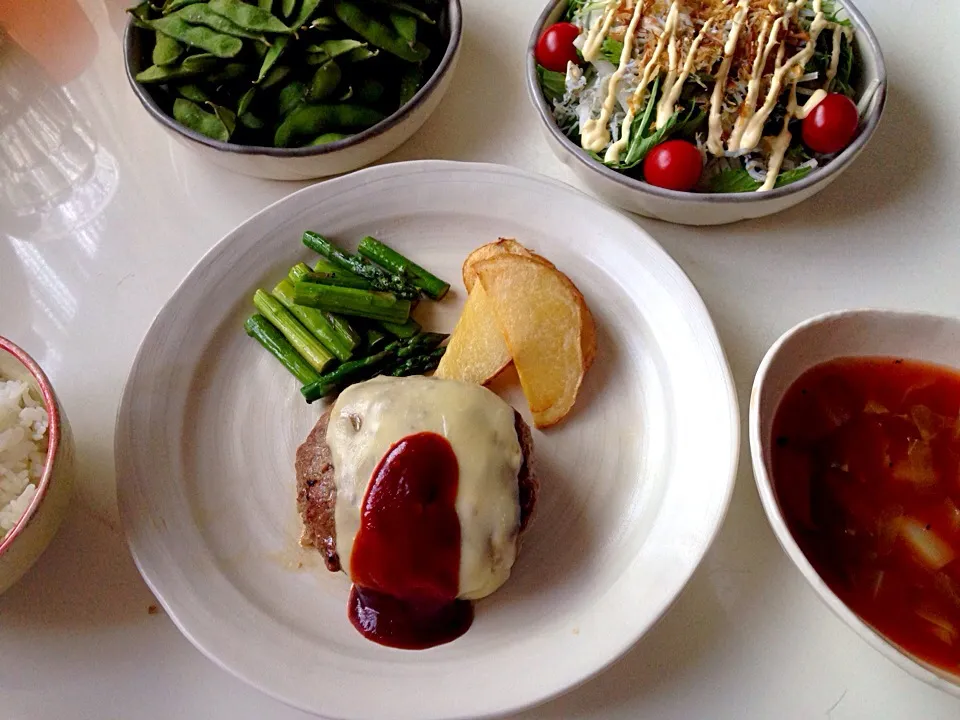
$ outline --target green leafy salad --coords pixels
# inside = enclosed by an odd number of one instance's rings
[[[607,167],[666,189],[718,193],[764,191],[796,182],[823,165],[849,145],[859,130],[859,119],[874,89],[869,88],[858,98],[855,89],[860,83],[860,63],[854,42],[854,28],[834,0],[571,0],[563,20],[545,29],[535,49],[541,86],[559,128],[588,154]]]

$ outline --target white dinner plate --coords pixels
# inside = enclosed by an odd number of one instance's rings
[[[738,454],[738,408],[728,365],[707,311],[693,286],[667,254],[636,223],[562,183],[501,166],[429,161],[380,166],[309,187],[266,208],[226,236],[194,268],[159,314],[141,345],[122,397],[115,434],[119,506],[132,553],[143,576],[180,630],[213,661],[264,692],[297,707],[331,718],[421,720],[496,716],[546,700],[582,682],[615,660],[656,622],[690,577],[720,527],[732,491]],[[304,404],[294,378],[242,331],[255,288],[271,288],[295,262],[312,258],[299,241],[305,229],[314,229],[352,248],[363,235],[372,234],[452,283],[455,289],[442,303],[421,302],[419,318],[426,328],[450,331],[464,299],[459,267],[469,251],[500,236],[514,237],[555,263],[580,287],[597,321],[598,353],[573,412],[560,426],[533,434],[542,488],[535,518],[507,585],[477,605],[474,627],[453,643],[424,651],[392,650],[363,640],[347,620],[348,579],[325,571],[318,553],[299,549],[293,454],[325,407]],[[496,388],[530,420],[523,396],[508,377]]]

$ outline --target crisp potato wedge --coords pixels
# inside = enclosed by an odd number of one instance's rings
[[[475,264],[474,269],[491,305],[515,366],[537,428],[543,428],[556,424],[566,416],[572,408],[584,376],[596,355],[596,334],[593,318],[580,292],[565,275],[536,257],[500,252]]]
[[[460,317],[448,342],[447,348],[435,372],[436,377],[461,380],[482,385],[488,383],[510,364],[512,358],[482,285],[478,283],[471,290]]]
[[[503,254],[513,254],[531,257],[536,257],[549,266],[554,267],[548,260],[530,251],[516,240],[509,238],[501,238],[496,242],[487,244],[476,249],[468,255],[462,266],[462,274],[464,285],[468,292],[472,291],[477,279],[474,267],[478,262]]]

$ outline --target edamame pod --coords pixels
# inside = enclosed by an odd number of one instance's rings
[[[173,110],[174,119],[189,128],[204,135],[224,142],[228,141],[233,129],[223,122],[228,116],[222,112],[207,112],[194,102],[183,98],[178,98],[174,101]],[[235,122],[235,115],[232,120]]]
[[[180,96],[198,103],[207,103],[210,99],[206,92],[198,85],[191,83],[187,83],[177,86],[175,89]]]
[[[432,25],[437,22],[421,9],[414,6],[408,3],[397,0],[374,0],[376,3],[387,6],[393,9],[413,16],[419,20]]]
[[[285,19],[290,19],[293,14],[296,7],[296,0],[282,0],[281,13]]]
[[[319,6],[321,0],[302,0],[300,8],[295,18],[290,22],[290,26],[295,30],[305,25],[309,22]]]
[[[388,16],[391,25],[398,34],[411,45],[416,42],[417,36],[417,20],[413,16],[396,11],[389,11]]]
[[[127,9],[127,13],[129,13],[135,25],[141,28],[150,29],[150,14],[151,6],[146,0],[137,5]]]
[[[135,79],[139,82],[145,84],[167,82],[171,80],[194,77],[210,72],[217,64],[217,58],[214,54],[205,53],[186,57],[179,65],[161,66],[153,65],[138,73]]]
[[[264,79],[259,83],[261,88],[266,89],[275,85],[283,80],[288,75],[291,70],[289,66],[278,65],[273,67]]]
[[[306,48],[306,52],[311,56],[319,56],[319,62],[310,64],[321,64],[327,60],[336,58],[342,55],[345,55],[356,49],[366,47],[366,43],[353,39],[343,39],[341,40],[329,40],[316,44],[311,45]]]
[[[258,83],[262,81],[281,56],[285,51],[289,42],[289,37],[282,36],[277,38],[267,52],[261,64],[261,67],[256,82]]]
[[[215,72],[209,75],[207,79],[211,85],[216,85],[241,78],[248,72],[248,66],[240,62],[230,62],[223,66]]]
[[[341,80],[342,76],[342,71],[335,61],[331,60],[318,68],[314,74],[310,87],[306,95],[307,102],[317,102],[326,99],[335,91]]]
[[[248,89],[240,99],[237,106],[237,115],[242,116],[246,113],[256,94],[256,86],[255,86]]]
[[[278,18],[260,7],[245,3],[240,0],[210,0],[209,6],[212,11],[225,17],[246,30],[262,32],[283,33],[288,33],[292,30]]]
[[[178,11],[176,15],[188,23],[205,26],[222,33],[236,37],[267,41],[262,33],[257,33],[246,30],[223,16],[213,11],[207,3],[190,4]]]
[[[160,32],[155,31],[156,38],[154,47],[152,53],[152,61],[154,65],[171,65],[177,61],[183,52],[183,46],[176,40]]]
[[[308,89],[307,84],[299,80],[295,80],[286,85],[279,93],[277,103],[277,111],[280,118],[284,117],[298,105],[302,102]]]
[[[422,67],[418,64],[414,65],[412,64],[403,70],[400,81],[400,98],[399,100],[401,107],[409,102],[419,90],[423,81],[423,74]]]
[[[179,10],[184,7],[206,1],[204,0],[167,0],[164,4],[161,11],[162,15],[168,15]]]
[[[319,136],[309,143],[311,145],[316,146],[330,143],[345,139],[351,136],[348,134],[332,132],[328,133],[325,133]]]
[[[378,102],[384,94],[385,90],[384,84],[374,78],[365,78],[359,85],[356,91],[355,96],[358,101],[363,104],[372,105]]]
[[[278,128],[275,134],[275,145],[279,147],[289,147],[304,137],[315,137],[330,129],[345,129],[358,130],[367,128],[383,120],[384,115],[375,110],[361,106],[334,104],[336,105],[314,105],[304,104],[295,108]]]
[[[202,49],[220,58],[233,58],[242,50],[243,44],[239,38],[224,34],[203,26],[191,25],[175,14],[150,21],[150,27],[187,45]]]
[[[374,16],[368,14],[358,5],[347,0],[334,0],[334,12],[342,22],[372,45],[380,48],[404,60],[411,62],[421,62],[429,56],[430,52],[428,47],[420,42],[409,42],[402,37],[390,26]]]

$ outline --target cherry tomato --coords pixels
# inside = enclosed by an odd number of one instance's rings
[[[652,185],[672,190],[687,191],[693,188],[700,178],[703,164],[701,155],[695,144],[682,140],[669,140],[654,147],[645,158],[643,164],[643,172],[646,182]]]
[[[579,29],[571,23],[561,22],[550,26],[542,34],[537,43],[535,53],[537,62],[546,69],[557,72],[566,72],[568,62],[579,63],[579,57],[573,42],[579,34]]]
[[[856,106],[851,99],[841,93],[830,93],[802,120],[802,137],[805,144],[813,151],[826,154],[838,152],[847,146],[855,135],[858,124],[858,114]]]

